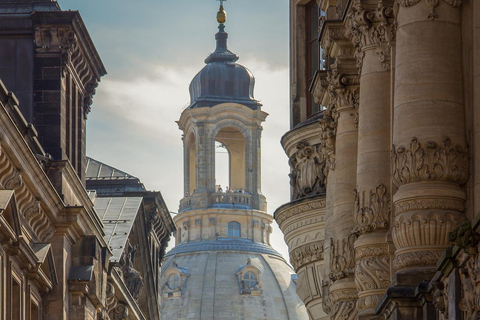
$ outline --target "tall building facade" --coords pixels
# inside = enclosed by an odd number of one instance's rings
[[[480,311],[478,274],[479,254],[478,150],[478,103],[479,35],[480,4],[476,1],[430,0],[327,0],[311,1],[291,0],[291,129],[282,137],[282,144],[290,160],[291,201],[276,210],[275,217],[285,235],[291,258],[299,277],[299,294],[304,301],[312,319],[477,319]],[[309,249],[320,245],[325,255],[318,257]]]
[[[0,131],[0,320],[26,320],[57,319],[68,320],[160,319],[159,285],[160,263],[170,235],[175,227],[159,192],[147,192],[137,179],[93,160],[87,170],[85,124],[97,83],[106,72],[79,13],[75,11],[62,11],[56,1],[44,0],[28,0],[16,1],[0,0]]]
[[[162,319],[308,319],[305,308],[295,292],[296,276],[280,254],[270,246],[270,238],[272,218],[266,211],[266,200],[261,191],[261,125],[267,116],[261,109],[261,104],[253,97],[254,77],[248,69],[237,63],[238,56],[227,49],[227,34],[224,30],[226,16],[222,5],[217,16],[219,31],[216,35],[216,50],[205,59],[206,66],[195,76],[190,85],[191,104],[182,113],[178,124],[183,133],[184,155],[184,188],[185,196],[180,202],[180,209],[174,220],[177,227],[175,248],[166,254],[162,270]],[[229,186],[219,186],[216,179],[215,161],[216,141],[229,152]]]

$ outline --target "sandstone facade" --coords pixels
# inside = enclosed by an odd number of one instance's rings
[[[311,1],[291,0],[291,7],[291,130],[281,139],[291,165],[292,201],[277,209],[275,217],[285,235],[293,263],[305,288],[299,287],[298,292],[306,304],[312,319],[474,319],[479,310],[476,275],[478,256],[478,217],[477,140],[476,107],[477,103],[478,35],[479,4],[473,1],[427,0],[389,0]],[[303,249],[303,256],[297,253],[306,245],[321,244],[322,256]],[[305,217],[310,217],[311,228],[306,227]]]

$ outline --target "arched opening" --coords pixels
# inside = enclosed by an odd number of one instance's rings
[[[195,136],[192,132],[190,134],[187,141],[188,163],[188,189],[186,192],[190,194],[193,194],[195,190],[196,186],[196,145]]]
[[[232,221],[228,223],[228,236],[231,237],[240,237],[241,235],[241,228],[240,223],[239,223],[235,221]]]
[[[245,139],[242,133],[237,128],[227,127],[219,131],[215,139],[216,142],[215,147],[215,180],[217,191],[220,184],[224,192],[234,192],[236,191],[241,192],[245,191],[246,176],[245,171]],[[226,189],[228,185],[229,190]]]

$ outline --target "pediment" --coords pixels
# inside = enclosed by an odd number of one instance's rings
[[[54,285],[58,283],[57,273],[56,271],[52,249],[51,244],[47,243],[32,243],[31,247],[37,258],[37,266],[39,264],[38,273],[45,286],[51,290]]]
[[[0,190],[0,233],[3,238],[9,238],[13,240],[13,241],[17,241],[22,234],[20,221],[18,213],[18,210],[15,198],[14,190]]]

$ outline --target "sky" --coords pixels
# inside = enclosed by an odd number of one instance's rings
[[[218,26],[216,16],[220,2],[213,0],[58,0],[62,9],[79,11],[108,73],[99,84],[87,122],[87,155],[93,158],[139,178],[148,190],[160,191],[170,211],[177,212],[179,201],[183,196],[183,156],[182,133],[175,122],[179,119],[182,111],[190,102],[188,87],[195,74],[203,68],[205,59],[215,48],[215,35]],[[288,160],[280,144],[281,136],[289,130],[288,11],[288,1],[270,0],[228,0],[223,4],[228,16],[225,31],[229,33],[228,48],[240,56],[239,63],[249,68],[256,78],[255,98],[263,104],[262,110],[269,114],[263,126],[262,139],[262,191],[268,201],[268,213],[272,214],[281,205],[289,201]],[[274,220],[271,245],[288,260],[288,251],[281,232]]]

